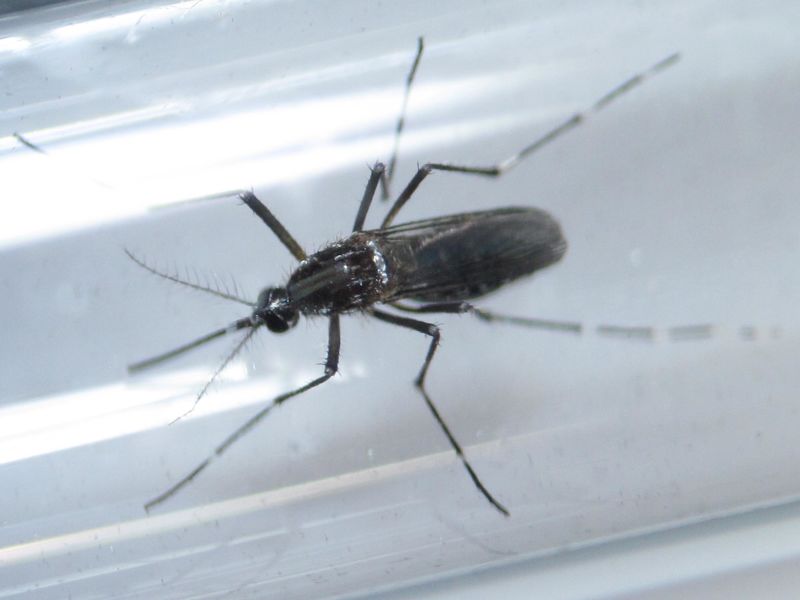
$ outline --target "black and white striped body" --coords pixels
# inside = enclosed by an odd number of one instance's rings
[[[332,315],[367,309],[374,304],[409,299],[421,302],[462,301],[482,296],[512,281],[555,263],[564,255],[567,245],[557,222],[546,212],[533,208],[504,208],[495,210],[460,214],[402,224],[383,229],[356,232],[347,238],[333,243],[305,259],[292,274],[286,286],[286,301],[297,311],[304,314]]]

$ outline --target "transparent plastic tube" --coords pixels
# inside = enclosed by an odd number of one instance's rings
[[[794,121],[797,43],[791,24],[792,3],[769,15],[746,3],[490,3],[349,3],[209,2],[69,4],[1,17],[0,192],[5,210],[0,229],[3,334],[0,338],[0,597],[326,597],[359,594],[792,501],[800,491],[797,465],[798,188],[798,139],[786,126]],[[125,256],[124,248],[164,270],[255,296],[262,287],[284,281],[294,259],[237,199],[174,204],[198,196],[251,187],[309,252],[349,232],[371,164],[388,158],[406,75],[420,34],[428,44],[411,98],[395,189],[425,160],[482,165],[503,159],[632,75],[677,50],[682,61],[496,182],[441,172],[425,181],[400,221],[510,205],[542,207],[560,220],[570,245],[565,261],[480,303],[501,313],[586,322],[581,337],[488,324],[465,317],[436,317],[445,338],[429,373],[429,391],[485,482],[513,513],[504,519],[477,493],[412,385],[429,341],[358,315],[343,320],[341,374],[327,384],[286,404],[176,496],[147,515],[142,506],[198,464],[224,437],[276,395],[320,375],[326,335],[324,321],[310,321],[284,336],[258,335],[191,414],[175,423],[236,342],[225,339],[145,374],[129,377],[125,367],[244,317],[248,309],[168,284],[143,271]],[[712,339],[673,341],[666,334],[649,343],[593,335],[595,324],[659,326],[714,324]],[[47,152],[45,156],[20,144],[15,131]],[[367,222],[376,226],[384,206],[377,205]]]

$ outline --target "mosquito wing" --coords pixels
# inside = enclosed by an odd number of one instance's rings
[[[408,298],[422,302],[440,302],[466,300],[484,295],[509,282],[555,263],[564,255],[567,245],[557,221],[545,211],[534,208],[505,208],[494,210],[459,214],[402,224],[371,232],[385,259],[392,280],[384,301],[388,302]]]

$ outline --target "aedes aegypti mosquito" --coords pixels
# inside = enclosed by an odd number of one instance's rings
[[[673,54],[617,86],[594,103],[587,111],[579,112],[505,160],[493,166],[473,167],[439,163],[424,163],[392,204],[377,230],[362,229],[376,191],[381,185],[384,198],[388,198],[408,101],[424,48],[422,37],[405,83],[402,109],[396,126],[394,148],[388,169],[380,161],[373,166],[350,235],[309,256],[270,210],[251,191],[239,192],[239,198],[259,217],[299,263],[285,285],[264,288],[255,302],[158,271],[126,250],[130,258],[149,272],[178,283],[251,306],[251,314],[178,348],[129,366],[129,372],[138,372],[228,334],[248,330],[194,399],[196,406],[211,384],[260,327],[276,333],[284,333],[296,325],[300,315],[329,318],[327,353],[323,374],[299,388],[281,394],[232,433],[195,469],[145,505],[147,511],[177,493],[277,406],[327,381],[338,371],[340,343],[340,315],[361,312],[386,323],[413,330],[432,338],[415,383],[430,411],[478,490],[503,516],[511,514],[484,485],[425,388],[426,376],[440,340],[440,327],[415,317],[397,315],[377,307],[383,305],[411,314],[470,313],[486,321],[499,321],[530,327],[580,332],[581,324],[506,316],[480,309],[469,303],[512,281],[556,263],[562,258],[568,246],[557,220],[543,210],[530,207],[510,207],[446,216],[394,225],[396,217],[426,177],[435,170],[491,177],[501,177],[524,159],[575,127],[641,82],[676,62],[680,55]],[[636,327],[628,332],[637,336]]]

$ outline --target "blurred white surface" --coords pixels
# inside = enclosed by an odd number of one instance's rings
[[[793,503],[781,507],[765,509],[676,528],[669,531],[642,535],[536,560],[524,560],[492,569],[487,569],[370,597],[388,600],[422,597],[431,600],[458,598],[468,600],[491,597],[516,598],[598,598],[631,599],[644,597],[668,600],[750,598],[790,599],[795,597],[800,577],[800,507]]]
[[[773,3],[770,10],[743,2],[632,2],[360,3],[205,2],[87,2],[0,18],[0,173],[4,212],[0,229],[0,278],[4,332],[0,342],[0,477],[7,492],[0,497],[0,597],[237,597],[318,598],[362,594],[505,563],[528,564],[539,582],[563,564],[615,552],[614,540],[792,502],[798,497],[797,300],[800,296],[796,92],[799,81],[796,4]],[[420,34],[429,45],[412,95],[396,188],[425,160],[484,165],[503,158],[641,69],[677,50],[683,60],[497,182],[440,173],[425,182],[401,220],[507,205],[541,206],[560,219],[571,247],[561,265],[486,299],[486,307],[514,314],[600,323],[672,325],[715,323],[721,333],[711,341],[647,344],[489,326],[463,317],[440,317],[445,340],[429,374],[429,390],[487,484],[513,514],[504,520],[477,493],[411,385],[428,345],[424,338],[357,316],[343,321],[341,377],[283,407],[180,494],[148,517],[141,506],[202,460],[215,445],[271,397],[319,374],[327,328],[313,321],[284,336],[260,335],[190,416],[172,426],[234,342],[219,342],[149,374],[128,379],[124,367],[242,317],[241,308],[166,284],[137,268],[121,251],[127,247],[164,268],[235,280],[250,296],[287,276],[292,258],[236,200],[147,211],[154,206],[216,191],[252,187],[309,252],[348,231],[372,161],[388,158],[405,75]],[[563,598],[648,590],[612,586],[587,586],[585,577],[564,577]],[[21,132],[50,153],[39,155],[15,142],[12,132]],[[658,559],[651,585],[662,585],[674,562]],[[756,326],[756,340],[743,341],[739,326]],[[633,549],[625,568],[640,574]]]

